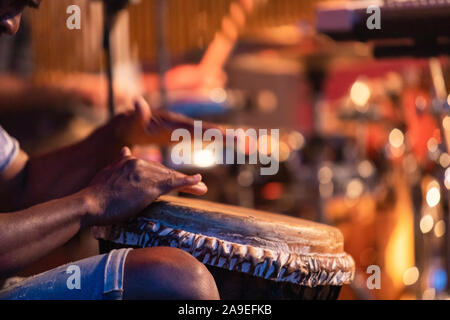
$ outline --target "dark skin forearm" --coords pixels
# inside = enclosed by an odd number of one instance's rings
[[[74,145],[31,159],[22,151],[12,164],[0,174],[0,213],[0,225],[0,278],[13,273],[34,262],[64,244],[86,226],[114,223],[118,221],[125,221],[137,214],[160,195],[175,190],[201,195],[206,192],[206,186],[201,183],[201,177],[188,177],[170,170],[159,164],[140,161],[132,157],[130,150],[121,146],[154,142],[159,140],[166,141],[173,127],[191,127],[190,120],[168,115],[158,114],[158,121],[153,121],[147,104],[142,101],[136,104],[134,112],[117,116],[111,122],[95,131],[86,139]],[[84,208],[87,201],[89,208]]]
[[[114,132],[118,129],[115,125],[109,124],[95,131],[86,139],[78,143],[44,155],[29,159],[27,155],[21,151],[19,155],[6,171],[2,172],[0,182],[0,279],[14,274],[35,263],[41,263],[42,258],[52,255],[53,260],[59,261],[61,253],[68,256],[61,263],[70,261],[77,256],[68,251],[61,251],[62,247],[82,230],[81,215],[86,214],[84,199],[77,196],[91,181],[100,170],[112,163],[120,156],[120,150],[123,144]],[[44,262],[43,266],[51,268],[53,264]],[[77,244],[68,247],[77,248]]]
[[[86,139],[74,145],[29,160],[26,167],[21,176],[23,183],[19,183],[19,188],[12,193],[24,195],[20,208],[68,195],[79,191],[89,183],[98,171],[115,160],[120,155],[120,149],[124,146],[133,146],[137,144],[146,144],[151,143],[166,144],[170,143],[170,136],[173,129],[184,128],[193,131],[193,120],[178,115],[156,112],[151,119],[149,114],[145,115],[145,110],[140,113],[131,112],[117,116],[106,125],[96,130]],[[203,131],[212,128],[220,128],[214,125],[203,123]]]
[[[90,182],[97,172],[115,160],[119,155],[123,143],[117,135],[115,122],[122,120],[118,118],[111,123],[94,131],[87,139],[75,144],[44,155],[33,158],[29,160],[23,172],[23,183],[18,185],[23,189],[23,196],[19,207],[22,208],[50,200],[63,197],[77,192],[83,188]],[[19,190],[14,193],[21,194]]]
[[[206,186],[201,182],[201,175],[187,176],[178,172],[171,170],[156,162],[148,162],[134,158],[128,148],[123,148],[117,161],[99,172],[87,187],[72,195],[43,203],[21,211],[0,214],[0,275],[0,279],[11,275],[41,258],[68,241],[80,230],[95,225],[108,225],[130,220],[161,195],[176,190],[187,192],[198,195],[204,194],[207,190]]]
[[[31,79],[19,77],[13,75],[1,74],[0,77],[0,101],[2,101],[1,108],[13,110],[40,108],[47,108],[52,105],[57,106],[66,105],[70,103],[77,103],[84,102],[83,97],[67,89],[53,85],[38,85],[32,82]]]
[[[70,239],[82,228],[86,214],[89,210],[88,206],[89,202],[87,198],[80,193],[66,197],[40,204],[21,211],[2,214],[0,214],[0,260],[0,279],[5,278],[16,273],[24,267],[36,261],[53,250],[59,247]]]

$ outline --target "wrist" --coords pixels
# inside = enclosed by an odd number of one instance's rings
[[[102,127],[95,132],[92,137],[92,144],[95,150],[96,158],[101,162],[97,167],[99,170],[115,161],[119,157],[121,149],[126,145],[127,141],[125,125],[125,119],[123,119],[122,114],[114,118],[108,123]]]
[[[119,151],[124,147],[122,146],[127,146],[131,143],[130,140],[130,116],[127,114],[119,114],[114,117],[106,126],[107,130],[107,134],[110,138],[112,142],[113,148]]]
[[[102,209],[101,202],[98,197],[94,196],[94,193],[88,188],[81,191],[76,195],[80,200],[82,210],[81,211],[81,223],[82,227],[90,227],[99,224],[98,217],[102,214]]]

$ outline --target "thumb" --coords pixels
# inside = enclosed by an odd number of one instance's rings
[[[152,116],[152,113],[150,107],[145,99],[141,96],[135,100],[134,106],[135,110],[135,115],[144,126],[147,126]]]

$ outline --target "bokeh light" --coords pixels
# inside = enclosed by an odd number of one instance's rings
[[[415,284],[419,278],[419,272],[418,268],[414,266],[415,267],[408,268],[403,274],[403,283],[407,286],[409,286]]]
[[[399,148],[403,145],[404,141],[404,135],[402,131],[396,128],[392,130],[389,135],[389,142],[393,148]]]
[[[371,91],[368,85],[364,82],[360,81],[356,81],[352,86],[350,92],[350,97],[353,103],[360,109],[366,105],[369,100],[371,95]]]
[[[348,184],[346,189],[346,193],[347,197],[351,199],[355,199],[359,198],[362,194],[364,190],[364,186],[360,179],[354,178],[356,179],[352,179]]]
[[[440,238],[441,237],[445,234],[445,221],[443,220],[438,220],[440,221],[436,222],[434,229],[434,233],[436,237]]]
[[[215,154],[212,150],[208,149],[204,149],[202,150],[196,151],[193,155],[193,164],[199,167],[208,167],[212,166],[216,163]]]
[[[434,220],[432,216],[428,214],[424,216],[423,216],[420,221],[420,229],[423,234],[430,232],[432,229],[434,224]]]
[[[439,187],[433,186],[427,191],[426,196],[426,201],[429,207],[434,207],[439,203],[440,199],[440,192],[438,188]]]

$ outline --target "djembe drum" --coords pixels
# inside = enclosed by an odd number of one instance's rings
[[[115,248],[130,247],[138,248],[160,246],[176,247],[186,251],[206,265],[214,277],[222,299],[337,299],[341,286],[351,282],[354,276],[354,260],[343,251],[343,236],[336,228],[291,217],[192,199],[165,196],[152,204],[136,219],[128,224],[94,228],[94,234],[100,241],[101,249],[103,253]]]

